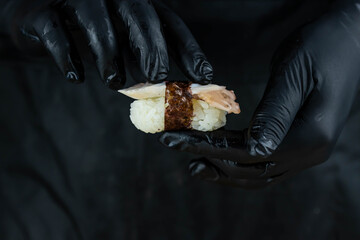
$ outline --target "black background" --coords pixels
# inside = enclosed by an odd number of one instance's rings
[[[0,47],[0,239],[218,239],[359,239],[360,235],[360,151],[359,147],[360,119],[358,98],[333,154],[327,162],[304,172],[287,181],[266,189],[250,191],[210,184],[191,178],[186,170],[191,155],[166,149],[157,142],[157,135],[147,135],[135,129],[128,117],[131,100],[103,86],[91,60],[86,61],[86,82],[81,85],[74,85],[64,80],[49,58],[25,58],[14,50],[6,36],[2,34]],[[257,104],[260,99],[269,75],[269,66],[273,52],[285,37],[299,26],[317,17],[329,7],[329,1],[268,1],[264,0],[244,1],[207,1],[173,0],[168,3],[187,23],[215,68],[215,83],[226,85],[236,92],[242,111],[239,116],[228,116],[228,129],[241,129],[246,127]],[[172,65],[171,79],[184,79],[179,71]],[[129,78],[128,85],[133,85],[133,81]]]

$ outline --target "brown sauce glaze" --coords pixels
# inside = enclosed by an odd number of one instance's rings
[[[165,104],[166,108],[165,109],[165,131],[187,129],[191,129],[191,125],[193,116],[193,109],[192,96],[190,87],[192,82],[166,82],[165,99]]]

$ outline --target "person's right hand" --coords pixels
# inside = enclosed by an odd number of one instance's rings
[[[78,83],[84,81],[84,72],[81,60],[72,39],[68,26],[75,26],[82,31],[87,40],[86,44],[90,46],[99,74],[105,85],[115,90],[120,89],[125,83],[125,71],[123,55],[132,56],[136,63],[136,68],[131,60],[127,61],[132,73],[136,73],[137,80],[155,82],[166,80],[169,69],[169,64],[167,46],[171,51],[176,61],[185,74],[191,81],[203,84],[209,83],[212,79],[212,68],[201,49],[189,30],[181,19],[162,3],[157,0],[152,1],[148,0],[66,0],[62,1],[54,0],[39,0],[35,1],[21,0],[3,1],[3,8],[2,15],[5,15],[6,23],[13,40],[20,49],[29,52],[38,53],[43,48],[50,54],[66,79]],[[131,51],[124,51],[127,47]]]

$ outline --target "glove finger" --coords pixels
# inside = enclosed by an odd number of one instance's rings
[[[210,84],[213,77],[213,69],[199,45],[190,31],[181,18],[177,16],[174,12],[158,0],[154,0],[153,2],[157,12],[163,25],[164,33],[171,52],[174,58],[185,74],[191,81],[202,84]]]
[[[276,63],[266,89],[264,95],[253,116],[248,133],[248,150],[251,155],[266,157],[270,155],[275,151],[286,135],[296,115],[314,86],[314,82],[312,77],[311,58],[302,48],[294,50],[290,57],[282,57],[281,52],[277,54],[281,60],[280,64]]]
[[[263,159],[250,156],[247,151],[246,144],[246,134],[242,131],[234,131],[219,130],[211,132],[191,131],[177,131],[165,132],[160,136],[159,141],[165,146],[176,150],[188,152],[205,156],[211,158],[216,158],[232,160],[232,161],[244,163],[250,163],[263,162]]]
[[[101,77],[105,85],[114,90],[122,88],[125,82],[125,72],[122,59],[119,55],[119,50],[114,29],[111,22],[105,2],[102,0],[94,1],[90,4],[85,1],[68,1],[65,6],[67,12],[78,24],[80,28],[87,38],[96,62],[97,67]]]
[[[125,65],[126,71],[132,78],[134,81],[139,83],[143,82],[147,82],[148,80],[142,72],[135,55],[133,53],[130,47],[129,43],[124,41],[122,45],[123,53],[123,57]]]
[[[124,24],[129,36],[129,44],[132,51],[136,58],[142,73],[147,81],[158,82],[165,80],[167,78],[169,69],[169,62],[166,43],[161,30],[160,21],[150,1],[146,0],[135,0],[131,1],[123,0],[115,0],[115,7],[118,16]]]
[[[276,164],[272,162],[261,162],[253,164],[245,164],[229,160],[223,159],[219,159],[209,158],[208,160],[214,165],[221,169],[227,176],[231,176],[231,178],[242,179],[263,179],[276,174]]]
[[[84,72],[82,63],[79,56],[69,35],[56,13],[48,11],[50,12],[43,12],[35,19],[33,27],[36,34],[47,51],[51,55],[54,60],[56,64],[67,80],[77,83],[83,82],[84,78]]]
[[[254,189],[263,188],[268,186],[276,182],[280,177],[276,176],[272,178],[262,179],[241,179],[233,178],[225,173],[224,171],[210,162],[209,159],[203,158],[191,161],[189,165],[189,169],[191,176],[207,181],[223,185],[242,188],[247,189]]]

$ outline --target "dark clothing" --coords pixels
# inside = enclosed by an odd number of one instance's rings
[[[191,178],[187,171],[187,164],[192,155],[167,150],[157,142],[157,136],[140,132],[132,125],[128,116],[131,100],[103,86],[92,63],[86,65],[86,82],[81,85],[74,85],[64,81],[58,71],[49,59],[31,60],[8,58],[12,48],[1,41],[0,122],[0,239],[212,239],[360,239],[360,151],[359,147],[360,125],[360,95],[330,159],[322,165],[309,169],[287,181],[266,189],[250,191],[209,184]],[[214,67],[214,81],[236,91],[242,111],[241,115],[228,117],[227,129],[241,129],[246,127],[256,106],[260,99],[269,75],[269,66],[272,54],[283,39],[297,27],[313,19],[328,8],[328,1],[203,1],[171,1],[170,5],[187,23]],[[184,78],[176,68],[170,78],[179,79]],[[130,79],[128,85],[134,84]]]

